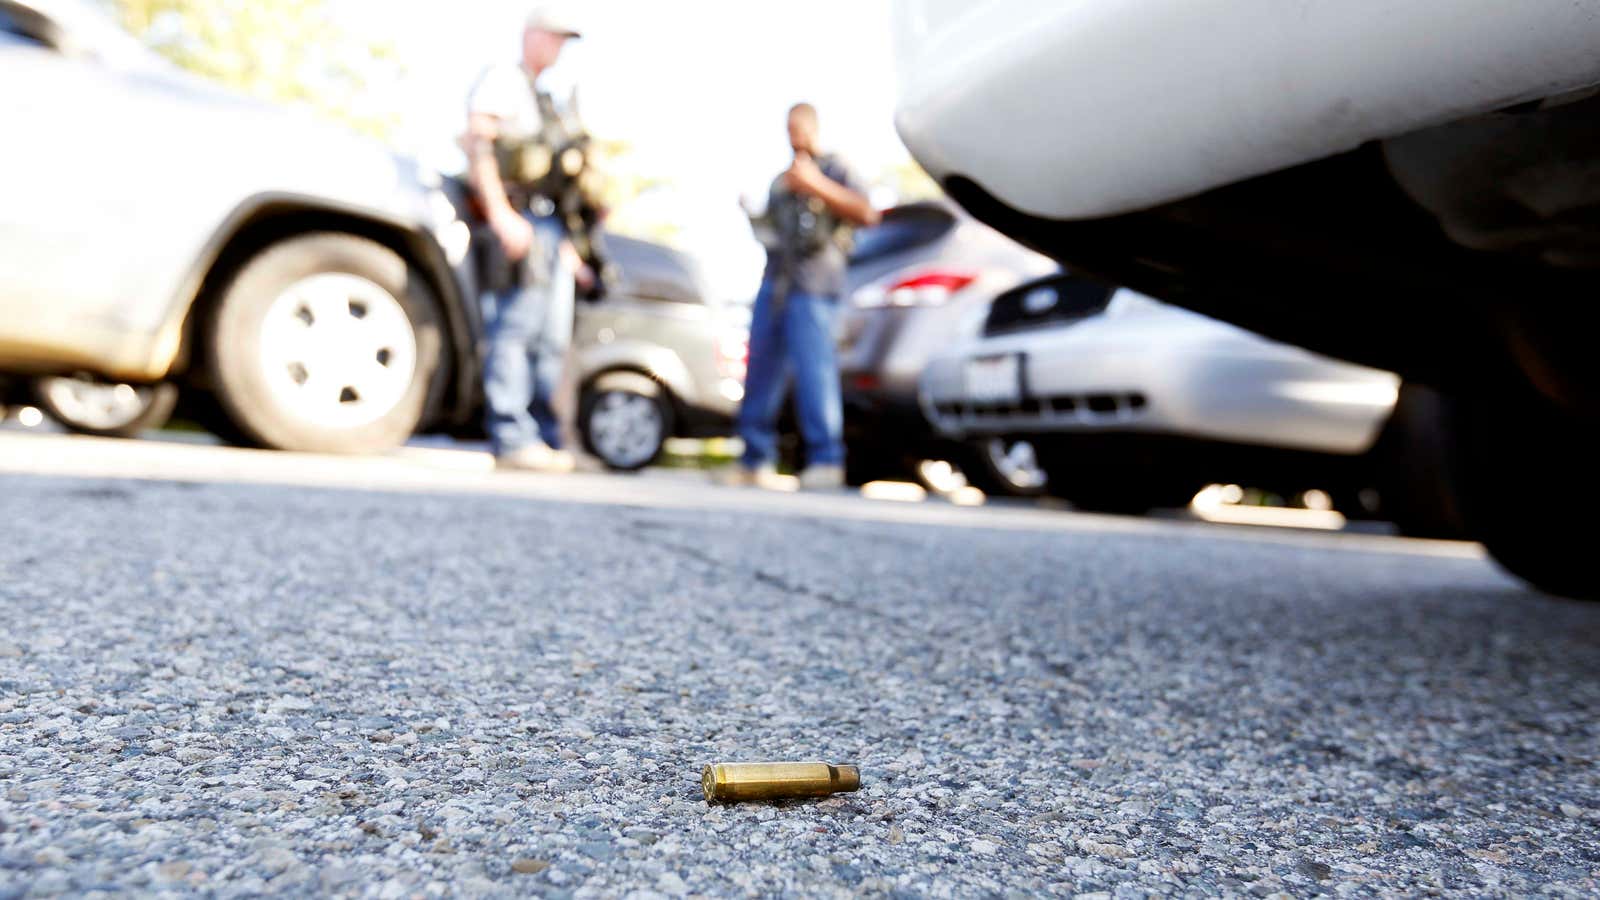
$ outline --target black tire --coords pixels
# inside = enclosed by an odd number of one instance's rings
[[[442,389],[446,353],[438,297],[425,279],[396,252],[371,240],[341,233],[313,233],[275,243],[249,260],[229,281],[205,330],[204,349],[220,409],[249,443],[276,449],[333,453],[361,453],[383,450],[403,443],[415,432]],[[318,317],[306,306],[296,311],[288,290],[315,283],[314,278],[356,291],[345,302],[346,327],[384,329],[376,354],[371,396],[361,397],[360,389],[335,383],[359,376],[335,367],[314,393],[310,380],[321,373],[308,374],[297,362],[280,370],[276,356],[269,360],[269,328],[281,328],[283,315],[303,317],[307,328],[317,327]],[[306,391],[304,403],[291,384],[298,378]],[[352,342],[319,344],[322,348],[358,345]]]
[[[1048,488],[1048,475],[1038,463],[1035,455],[1031,472],[1018,469],[1023,461],[1014,458],[1019,444],[1029,443],[1021,440],[994,438],[976,440],[963,447],[956,462],[969,484],[992,496],[1036,497],[1045,495]],[[1014,459],[1008,463],[1008,455]]]
[[[858,437],[846,440],[845,479],[848,486],[857,487],[876,481],[897,481],[914,477],[914,466],[903,450],[876,440]]]
[[[667,392],[658,382],[641,373],[623,371],[602,374],[585,388],[580,399],[578,428],[584,448],[612,470],[628,472],[641,470],[659,459],[667,439],[672,436],[675,419],[673,407]]]
[[[33,384],[33,394],[41,410],[62,426],[76,433],[101,437],[134,438],[146,431],[158,429],[170,420],[178,399],[178,387],[166,382],[150,385],[109,384],[85,378],[50,376],[36,379]],[[126,399],[118,398],[124,407],[119,409],[106,408],[98,415],[86,407],[95,404],[93,393],[110,392],[126,393]]]
[[[1393,523],[1402,535],[1421,538],[1460,540],[1469,537],[1459,500],[1461,474],[1452,402],[1432,388],[1408,383],[1401,388],[1396,408],[1374,453],[1378,470],[1379,514]]]
[[[1600,484],[1591,476],[1594,457],[1593,423],[1559,412],[1533,396],[1519,395],[1449,403],[1445,427],[1455,436],[1458,504],[1468,534],[1482,542],[1501,567],[1547,593],[1574,599],[1600,600],[1600,572],[1593,562],[1592,530],[1573,520],[1600,504]]]

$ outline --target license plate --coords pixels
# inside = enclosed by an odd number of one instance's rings
[[[1016,354],[972,359],[967,362],[965,372],[965,387],[969,401],[984,403],[1013,403],[1021,399],[1020,359]]]

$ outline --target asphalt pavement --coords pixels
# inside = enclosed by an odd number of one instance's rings
[[[419,451],[379,460],[334,460],[194,447],[0,435],[0,897],[104,892],[379,896],[792,896],[1281,895],[1464,892],[1593,896],[1600,890],[1600,608],[1542,597],[1502,575],[1471,545],[1079,516],[1053,511],[882,503],[849,496],[776,496],[708,487],[694,477],[502,476],[469,459]],[[822,801],[708,807],[697,782],[708,761],[812,758],[861,766],[862,790]]]

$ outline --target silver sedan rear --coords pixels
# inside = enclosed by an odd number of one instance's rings
[[[1058,269],[1054,262],[1013,242],[944,201],[925,201],[888,209],[880,226],[860,232],[850,264],[846,305],[841,315],[839,353],[850,465],[855,480],[904,474],[907,462],[947,454],[922,415],[917,401],[918,381],[930,357],[975,332],[991,299],[1019,284]]]
[[[1355,458],[1372,451],[1395,407],[1401,380],[1393,374],[1331,360],[1125,290],[1110,291],[1065,275],[1026,285],[996,300],[982,335],[934,359],[923,374],[920,396],[925,412],[941,433],[953,439],[1027,435],[1042,441],[1041,460],[1047,471],[1070,468],[1082,438],[1117,435],[1124,438],[1179,439],[1192,446],[1252,448],[1315,456]],[[1168,451],[1162,459],[1163,466],[1184,468]]]

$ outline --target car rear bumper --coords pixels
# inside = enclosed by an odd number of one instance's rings
[[[904,141],[924,167],[941,181],[954,174],[972,178],[1006,204],[1031,215],[1059,219],[1095,218],[1139,210],[1424,127],[1600,83],[1600,3],[1595,0],[1345,0],[1335,3],[1287,3],[1280,0],[1232,0],[1225,4],[1159,0],[1130,4],[1090,0],[955,2],[948,0],[899,0],[895,16],[903,87],[896,121]]]
[[[1047,337],[1036,334],[979,342],[964,352],[943,356],[931,363],[922,381],[921,402],[925,414],[941,434],[951,438],[1020,434],[1127,432],[1177,435],[1243,444],[1349,455],[1370,450],[1392,412],[1400,383],[1396,375],[1341,363],[1254,337],[1203,339],[1161,347],[1159,334],[1118,333],[1113,322],[1059,328]],[[971,359],[1013,353],[1022,355],[1022,393],[1011,402],[973,402],[968,396],[965,366]]]

